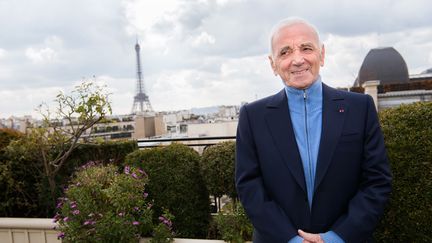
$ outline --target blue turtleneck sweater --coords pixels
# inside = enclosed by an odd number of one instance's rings
[[[303,90],[296,89],[285,85],[285,91],[288,98],[288,105],[297,144],[303,165],[303,167],[306,183],[309,206],[312,207],[315,174],[322,126],[322,84],[319,77],[311,86]]]
[[[322,124],[322,85],[321,78],[319,77],[309,88],[302,90],[296,89],[285,85],[285,90],[288,100],[288,106],[296,140],[302,161],[306,185],[309,207],[311,210],[313,199],[314,187],[317,161],[321,136]],[[331,231],[321,234],[322,239],[327,243],[337,243],[344,242],[337,234]],[[290,243],[303,242],[302,237],[296,236],[288,242]]]

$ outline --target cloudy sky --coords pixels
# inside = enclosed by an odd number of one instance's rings
[[[285,17],[298,16],[305,18],[317,26],[326,47],[326,63],[322,71],[323,81],[334,87],[347,87],[353,83],[363,59],[371,48],[393,46],[405,58],[410,74],[417,74],[432,66],[432,17],[429,0],[391,0],[357,1],[331,0],[320,1],[308,0],[296,1],[278,0],[57,0],[0,0],[0,118],[6,118],[10,116],[35,115],[34,109],[39,103],[52,101],[59,91],[67,91],[84,80],[95,80],[106,85],[111,95],[114,114],[127,114],[131,111],[136,84],[136,65],[134,45],[138,39],[141,46],[142,67],[146,90],[155,111],[186,109],[217,105],[234,105],[271,95],[282,88],[282,82],[272,74],[267,58],[269,31],[274,24]]]

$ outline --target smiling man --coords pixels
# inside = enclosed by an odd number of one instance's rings
[[[391,190],[391,177],[382,135],[372,98],[366,95],[341,91],[328,87],[323,83],[319,74],[320,68],[324,65],[325,49],[315,28],[303,19],[285,19],[274,27],[270,40],[271,46],[270,63],[275,75],[280,77],[285,85],[284,89],[274,95],[243,106],[241,110],[237,133],[236,164],[236,185],[240,199],[254,227],[254,243],[329,242],[368,242],[382,214]]]

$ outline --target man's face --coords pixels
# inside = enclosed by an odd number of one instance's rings
[[[275,74],[280,76],[287,86],[293,87],[299,89],[306,89],[318,78],[320,67],[324,65],[325,50],[323,45],[320,49],[318,37],[316,33],[311,27],[301,23],[281,28],[273,37],[272,42],[272,53],[269,57],[272,68]]]

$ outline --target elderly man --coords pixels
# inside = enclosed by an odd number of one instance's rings
[[[285,87],[279,93],[243,106],[241,110],[237,134],[236,163],[236,185],[240,199],[254,227],[254,243],[321,242],[368,242],[382,214],[391,190],[391,176],[383,139],[373,101],[371,96],[332,89],[323,83],[319,73],[320,67],[324,65],[325,51],[315,27],[301,19],[285,19],[275,26],[271,36],[271,53],[269,58],[274,74],[283,80]]]

